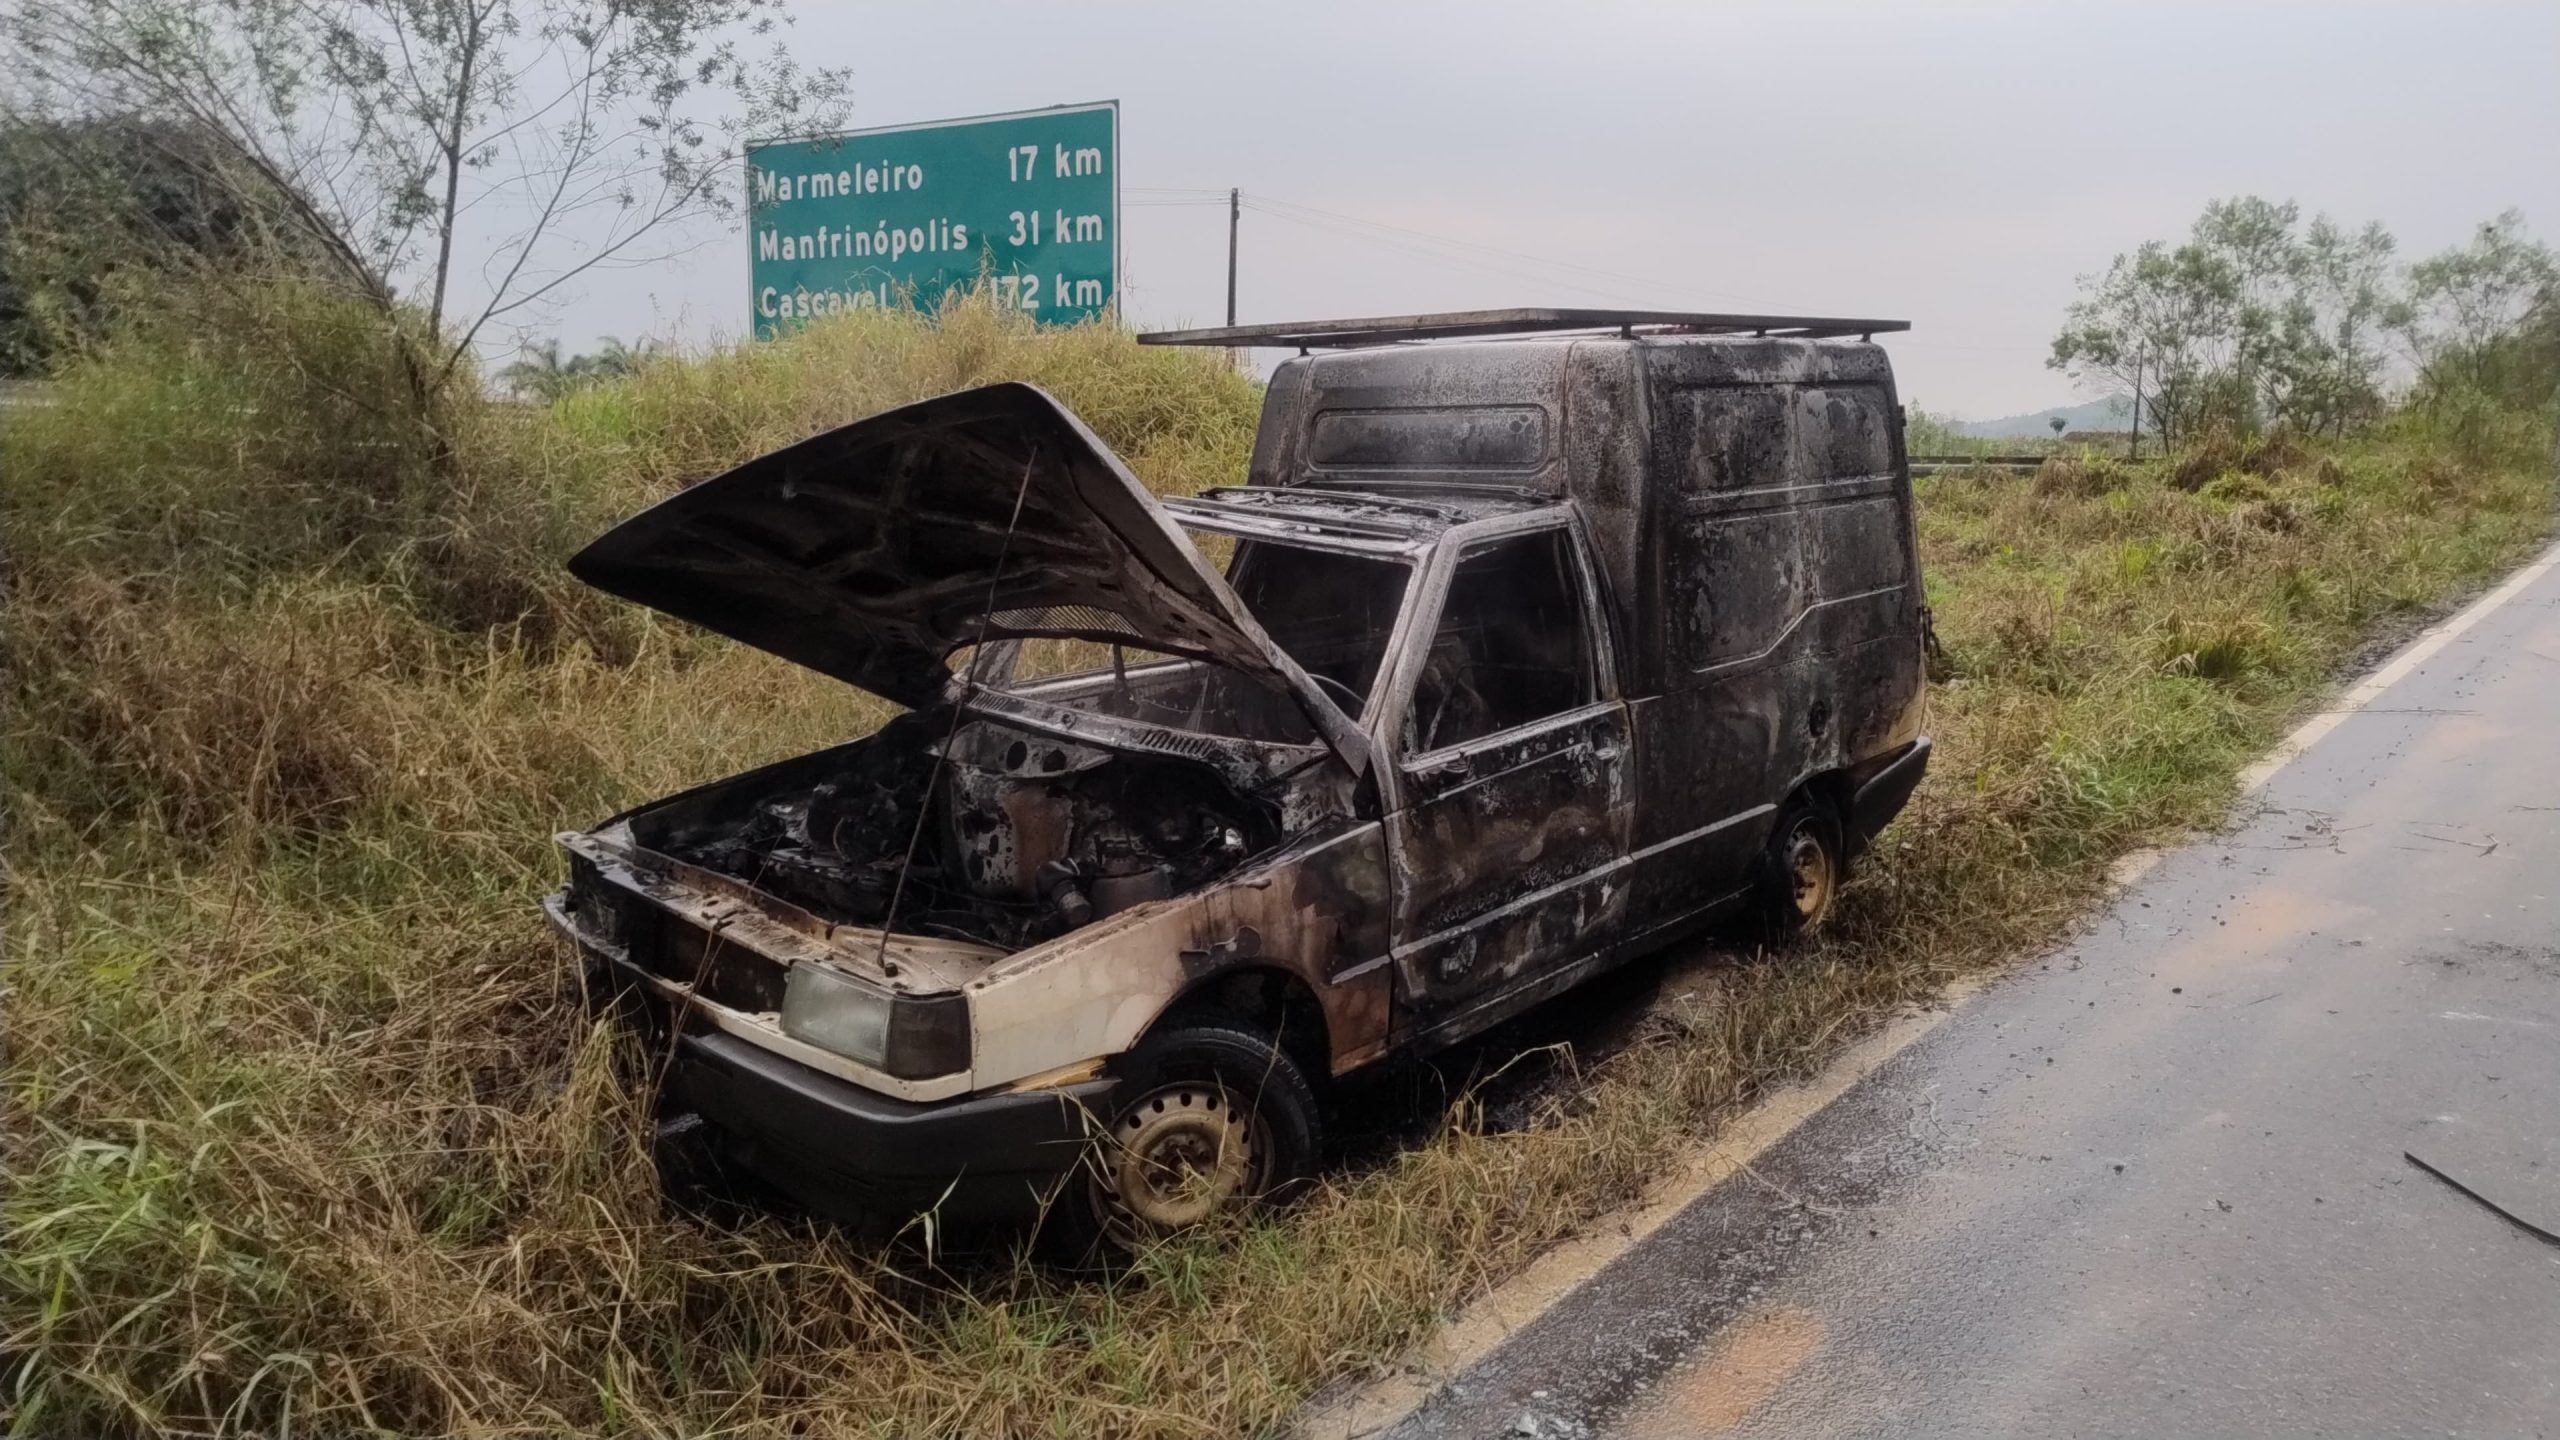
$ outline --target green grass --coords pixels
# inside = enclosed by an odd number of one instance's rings
[[[2437,435],[2417,416],[2350,444],[2231,459],[2203,478],[2170,464],[1924,481],[1923,558],[1948,657],[1932,698],[1938,763],[1819,947],[1729,969],[1526,1131],[1480,1134],[1460,1107],[1436,1137],[1233,1235],[1163,1246],[1109,1283],[988,1264],[952,1271],[771,1220],[710,1228],[661,1211],[610,1035],[583,1019],[534,901],[556,878],[549,836],[645,798],[862,731],[884,712],[845,688],[578,591],[558,562],[608,520],[755,452],[901,401],[996,377],[1048,384],[1163,490],[1239,478],[1259,396],[1209,355],[1146,350],[1103,328],[1036,336],[991,313],[850,316],[788,343],[667,364],[536,412],[459,395],[426,417],[404,407],[378,335],[355,314],[287,289],[200,298],[80,365],[8,432],[10,1008],[7,1245],[0,1269],[17,1433],[1223,1435],[1269,1430],[1318,1385],[1390,1359],[1451,1306],[1620,1202],[1738,1105],[1893,1013],[2054,937],[2100,893],[2108,860],[2219,816],[2238,769],[2324,688],[2357,645],[2497,573],[2548,528],[2550,434],[2527,419]]]

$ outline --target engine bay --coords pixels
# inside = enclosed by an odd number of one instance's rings
[[[953,727],[948,713],[903,714],[869,737],[680,796],[629,817],[634,840],[647,848],[739,880],[830,922],[971,940],[1015,951],[1132,907],[1197,888],[1280,841],[1280,808],[1243,793],[1209,765],[1177,758],[1104,749],[971,715]]]

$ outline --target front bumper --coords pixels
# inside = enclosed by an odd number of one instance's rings
[[[878,1095],[717,1031],[681,1034],[663,1096],[672,1110],[701,1115],[722,1158],[780,1189],[813,1211],[844,1220],[901,1219],[932,1211],[948,1224],[1018,1221],[1035,1215],[1101,1127],[1115,1081],[1105,1078],[1050,1089],[918,1103]]]
[[[585,960],[591,996],[616,1001],[650,1038],[650,1051],[673,1058],[659,1094],[662,1113],[699,1115],[718,1157],[786,1193],[812,1211],[850,1222],[908,1218],[931,1210],[949,1224],[1016,1221],[1034,1216],[1103,1125],[1117,1081],[1107,1076],[1043,1089],[915,1100],[888,1095],[822,1071],[722,1029],[698,1006],[665,993],[650,972],[621,950],[589,941],[554,897],[544,908]]]

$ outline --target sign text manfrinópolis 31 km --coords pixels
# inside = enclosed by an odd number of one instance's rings
[[[905,300],[929,308],[950,288],[986,277],[997,298],[1046,322],[1067,323],[1097,314],[1115,298],[1118,262],[1117,101],[750,144],[746,150],[753,330],[760,339],[811,316]]]

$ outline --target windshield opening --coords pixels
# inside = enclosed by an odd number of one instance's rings
[[[1282,542],[1187,531],[1202,553],[1222,569],[1249,611],[1283,651],[1316,678],[1319,689],[1356,721],[1366,708],[1411,576],[1406,563]],[[1222,665],[1094,640],[1048,636],[1016,641],[1010,665],[994,662],[980,679],[991,687],[1056,704],[1188,731],[1284,744],[1314,744],[1320,738],[1291,695]],[[966,654],[954,656],[956,667],[969,663]]]
[[[1238,540],[1225,573],[1246,606],[1285,653],[1307,670],[1355,720],[1360,718],[1371,692],[1410,579],[1410,569],[1401,562],[1261,540]]]

